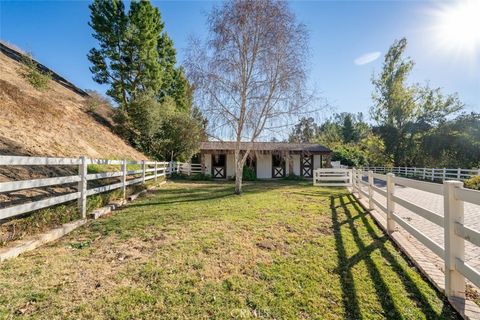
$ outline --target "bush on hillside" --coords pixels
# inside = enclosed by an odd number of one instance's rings
[[[476,190],[480,190],[480,176],[475,176],[469,179],[464,181],[464,186],[467,188]]]
[[[31,55],[24,55],[22,59],[23,66],[22,67],[21,76],[25,79],[37,90],[44,91],[48,89],[50,80],[52,79],[50,72],[46,72],[40,69],[37,63],[33,59]]]
[[[84,104],[86,108],[86,111],[90,113],[95,113],[101,108],[106,108],[111,109],[113,108],[111,103],[109,99],[98,92],[93,90],[86,90],[87,94],[88,92],[88,97],[86,97]]]

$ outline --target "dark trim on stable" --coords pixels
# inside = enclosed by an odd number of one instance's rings
[[[284,178],[286,175],[286,164],[285,157],[281,156],[278,157],[281,157],[281,167],[282,173],[281,175],[277,175],[278,170],[279,171],[278,167],[274,167],[273,163],[275,154],[272,154],[271,157],[271,165],[272,167],[271,178]]]
[[[311,178],[313,177],[314,163],[314,156],[310,154],[302,154],[300,158],[300,176],[306,178]],[[305,166],[304,160],[306,159],[309,159],[309,166]],[[304,175],[306,167],[309,172],[309,175]]]
[[[214,156],[216,156],[212,154],[211,163],[211,174],[213,179],[226,179],[227,167],[227,155],[225,154],[218,154],[218,156],[224,156],[224,165],[222,166],[214,166]],[[219,175],[219,169],[223,169],[223,174],[220,176],[216,176]]]

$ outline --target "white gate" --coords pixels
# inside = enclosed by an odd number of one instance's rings
[[[313,184],[316,186],[343,186],[345,187],[352,186],[352,169],[329,168],[327,169],[318,169],[314,170]]]

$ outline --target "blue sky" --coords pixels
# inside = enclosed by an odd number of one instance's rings
[[[429,82],[432,87],[442,87],[445,93],[458,92],[468,111],[480,111],[480,50],[467,57],[435,45],[432,27],[433,19],[429,12],[441,6],[454,5],[454,1],[445,2],[433,1],[295,1],[290,4],[299,21],[305,24],[310,32],[310,83],[337,111],[360,112],[368,113],[371,102],[370,96],[372,91],[370,80],[372,72],[379,72],[384,54],[394,40],[406,36],[409,42],[407,53],[417,62],[409,81],[423,83]],[[88,22],[89,18],[88,1],[4,1],[0,0],[0,38],[25,50],[33,53],[34,57],[80,87],[105,92],[106,87],[98,85],[92,80],[86,55],[89,49],[95,45]],[[160,10],[168,33],[173,39],[181,63],[190,35],[204,36],[206,32],[206,14],[214,3],[205,1],[152,1]],[[365,63],[378,56],[376,60]]]

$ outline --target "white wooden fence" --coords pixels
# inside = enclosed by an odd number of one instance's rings
[[[202,172],[202,165],[200,164],[196,164],[186,163],[176,162],[178,163],[174,163],[173,167],[175,171],[175,172],[183,174],[190,176],[190,175],[201,174]]]
[[[412,177],[427,180],[433,181],[438,180],[442,181],[450,179],[454,179],[462,181],[466,180],[472,177],[480,174],[480,169],[447,168],[428,168],[406,167],[365,167],[361,170],[367,171],[371,171],[374,173],[382,173],[380,174],[392,173],[398,176]]]
[[[144,183],[148,180],[167,175],[171,172],[172,167],[168,162],[113,160],[89,159],[84,157],[76,158],[57,158],[35,157],[9,156],[0,156],[0,166],[65,166],[78,167],[78,174],[74,175],[30,180],[16,181],[0,182],[0,193],[43,187],[77,183],[77,191],[32,202],[0,208],[0,220],[16,216],[33,211],[78,199],[78,208],[82,218],[86,218],[86,205],[87,197],[96,194],[118,189],[122,189],[125,198],[126,187],[130,185]],[[118,166],[119,170],[115,171],[95,173],[88,174],[88,165],[108,165],[110,168]],[[88,181],[107,179],[108,178],[119,178],[117,182],[88,189],[87,184]],[[128,170],[129,166],[134,166],[136,170]]]
[[[331,168],[329,169],[314,169],[313,184],[317,186],[352,186],[352,169],[335,169]]]
[[[450,300],[465,299],[465,278],[480,288],[480,272],[464,261],[465,245],[465,239],[476,246],[480,246],[480,232],[464,225],[464,202],[480,205],[480,191],[463,188],[463,182],[457,181],[446,181],[442,184],[431,183],[399,177],[390,172],[385,175],[371,171],[357,170],[353,169],[353,179],[352,184],[353,192],[358,194],[358,197],[367,196],[370,209],[375,209],[386,215],[387,227],[387,234],[394,232],[396,223],[442,259],[445,264],[445,293]],[[442,216],[436,213],[395,195],[395,184],[397,184],[443,196],[444,206],[444,215]],[[403,219],[394,211],[397,204],[443,228],[444,232],[444,247],[437,243]],[[374,178],[386,181],[386,190],[374,185]],[[386,207],[374,198],[374,192],[386,198]],[[362,190],[361,185],[368,186],[368,192]],[[368,181],[364,181],[363,177],[368,177]]]

